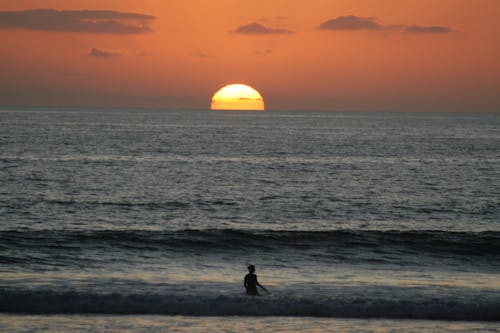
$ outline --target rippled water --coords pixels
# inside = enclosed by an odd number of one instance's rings
[[[160,110],[0,109],[0,311],[14,313],[80,313],[121,314],[305,316],[366,318],[370,317],[440,319],[499,320],[500,291],[500,116],[496,114],[433,114],[302,112],[225,112]],[[245,297],[241,282],[249,263],[257,264],[258,279],[272,291],[272,295],[257,299]]]

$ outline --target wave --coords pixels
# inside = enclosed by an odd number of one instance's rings
[[[348,230],[324,231],[277,231],[218,229],[201,230],[156,231],[148,230],[76,230],[72,231],[62,230],[5,230],[0,233],[0,248],[29,248],[40,249],[46,247],[57,248],[72,247],[76,245],[91,246],[102,246],[157,250],[202,250],[207,252],[221,250],[301,250],[305,251],[323,249],[325,254],[341,251],[368,250],[378,253],[389,253],[412,254],[435,253],[455,255],[499,257],[500,253],[500,232],[491,231],[483,232],[408,231]],[[247,245],[252,244],[251,249]]]
[[[147,294],[127,294],[111,293],[107,294],[86,292],[58,292],[49,290],[39,291],[17,290],[0,290],[0,312],[9,313],[38,314],[154,314],[204,316],[296,316],[355,318],[381,318],[492,321],[500,321],[500,299],[498,295],[482,297],[458,297],[419,294],[416,298],[414,294],[403,298],[385,298],[373,296],[362,297],[342,296],[338,297],[316,296],[270,296],[260,297],[241,295],[199,295]]]

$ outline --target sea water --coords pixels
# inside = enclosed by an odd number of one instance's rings
[[[402,328],[413,331],[495,329],[495,325],[480,321],[500,321],[500,115],[479,113],[426,113],[244,112],[168,110],[4,108],[0,110],[0,302],[0,330],[78,331],[99,323],[110,329],[139,331],[172,330],[214,331],[255,330],[321,331],[324,324],[341,331],[379,331]],[[243,280],[248,264],[256,264],[259,281],[272,292],[261,297],[245,296]]]

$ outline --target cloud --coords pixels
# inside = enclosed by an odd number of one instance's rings
[[[150,21],[155,20],[154,16],[136,13],[121,12],[106,10],[82,10],[60,11],[52,9],[33,9],[35,10],[15,11],[0,11],[0,29],[24,29],[50,31],[64,32],[87,33],[126,34],[133,34],[151,32]]]
[[[262,50],[256,50],[253,52],[257,55],[264,55],[262,56],[270,55],[272,54],[272,50],[270,49],[266,49]]]
[[[404,30],[404,31],[408,33],[423,34],[444,34],[453,32],[454,30],[448,27],[442,26],[422,26],[413,25],[409,26],[406,26]]]
[[[259,23],[255,22],[249,24],[240,26],[232,32],[240,34],[257,35],[282,34],[291,34],[295,32],[286,29],[274,28],[267,27]]]
[[[136,56],[141,57],[151,56],[154,54],[150,51],[141,51],[139,52],[138,53],[137,51]]]
[[[453,32],[453,29],[445,26],[428,26],[410,25],[402,24],[385,26],[377,22],[377,19],[368,17],[365,18],[352,15],[340,16],[322,23],[318,28],[321,30],[335,30],[339,31],[360,30],[399,31],[416,34],[444,34]]]
[[[101,58],[112,58],[120,56],[120,54],[119,53],[111,52],[103,50],[95,49],[97,48],[92,48],[88,55],[88,56],[92,57]]]
[[[319,27],[319,29],[324,30],[344,30],[342,31],[351,30],[381,30],[385,27],[376,22],[374,18],[365,18],[352,15],[347,16],[340,16],[329,20],[322,23]]]
[[[208,53],[202,52],[199,52],[192,54],[192,56],[200,58],[210,59],[211,58],[215,58],[215,55]]]

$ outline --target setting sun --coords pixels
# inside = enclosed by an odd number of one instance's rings
[[[250,86],[242,84],[231,84],[225,86],[219,90],[213,95],[211,103],[211,110],[245,110],[264,111],[264,102],[260,93]]]

